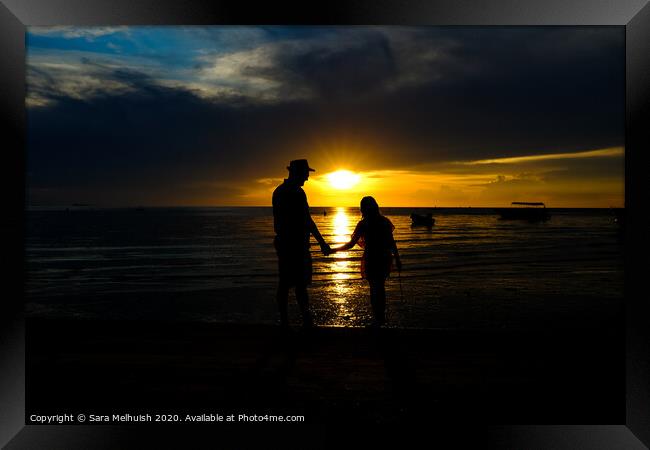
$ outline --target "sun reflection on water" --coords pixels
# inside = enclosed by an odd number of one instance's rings
[[[353,305],[354,296],[359,295],[358,288],[358,281],[354,279],[359,278],[356,264],[353,264],[353,251],[341,251],[331,255],[328,271],[330,274],[327,290],[331,301],[337,310],[336,316],[340,324],[344,324],[351,320],[355,320],[357,314]],[[349,241],[353,228],[350,216],[344,207],[338,207],[331,220],[331,232],[330,241],[333,246],[339,246]]]
[[[332,240],[334,245],[338,246],[347,242],[352,232],[350,224],[350,218],[347,213],[345,208],[339,207],[333,217],[332,230]],[[332,280],[346,280],[352,278],[350,259],[350,251],[342,251],[331,255],[334,260],[331,266]]]
[[[336,213],[333,217],[333,239],[336,244],[341,244],[346,243],[351,233],[350,224],[350,220],[345,208],[340,207],[336,209]]]

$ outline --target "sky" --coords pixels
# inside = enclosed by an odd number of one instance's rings
[[[286,178],[288,161],[305,157],[316,170],[304,186],[311,206],[357,206],[362,196],[373,195],[381,206],[507,206],[513,201],[544,201],[548,207],[619,207],[624,205],[624,27],[400,27],[390,26],[328,27],[144,26],[140,27],[29,27],[27,33],[27,182],[29,206],[64,206],[80,203],[110,207],[133,206],[270,206],[272,190]],[[341,184],[332,172],[350,171]]]

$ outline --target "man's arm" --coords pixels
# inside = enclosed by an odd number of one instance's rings
[[[311,233],[320,245],[322,251],[325,255],[329,255],[332,252],[330,247],[324,240],[311,216],[309,216],[309,229]]]
[[[309,207],[305,193],[301,189],[304,212],[307,218],[308,222],[307,224],[309,231],[315,238],[319,244],[322,252],[327,256],[331,253],[331,248],[324,240],[310,214]]]

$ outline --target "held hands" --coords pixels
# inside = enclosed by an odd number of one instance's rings
[[[320,247],[322,252],[325,256],[329,256],[330,254],[334,253],[334,250],[326,243],[324,242],[320,244]]]

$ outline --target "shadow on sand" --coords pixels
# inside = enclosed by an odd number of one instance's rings
[[[92,408],[97,414],[124,411],[192,413],[304,415],[307,422],[403,422],[472,420],[491,423],[577,423],[619,423],[624,417],[623,391],[624,376],[621,352],[622,333],[614,329],[583,330],[579,332],[497,331],[334,328],[318,328],[309,333],[297,330],[287,334],[272,326],[189,323],[35,320],[27,320],[27,410],[41,413]]]

